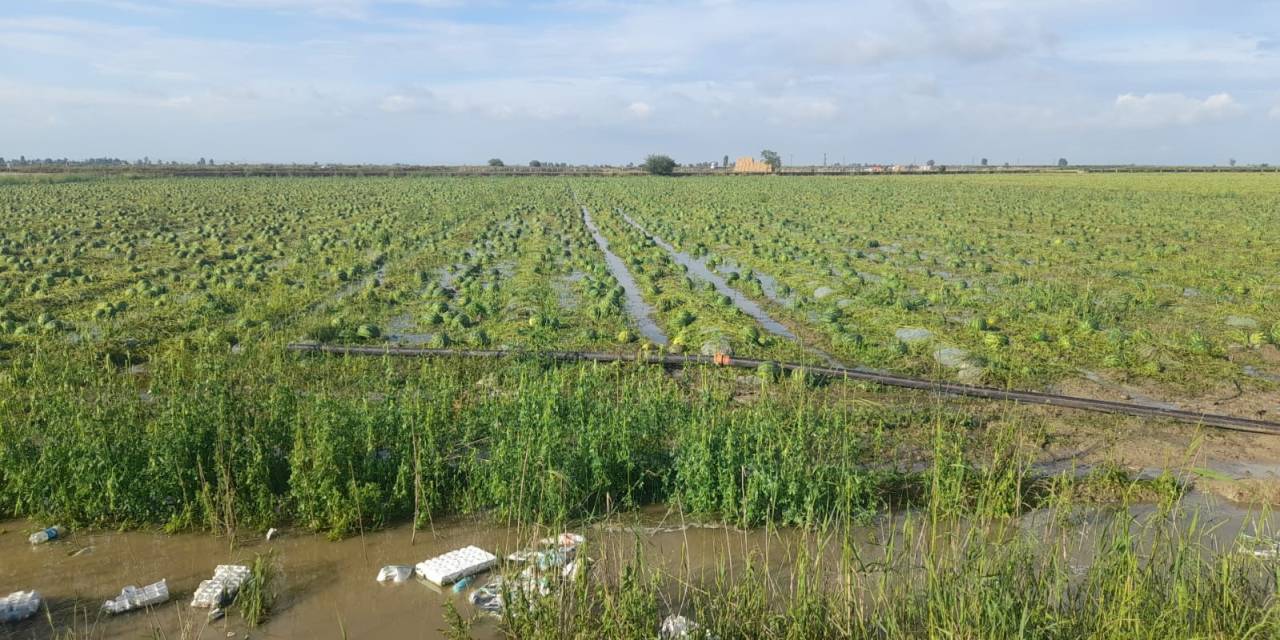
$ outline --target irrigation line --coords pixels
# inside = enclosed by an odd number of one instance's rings
[[[921,390],[949,395],[1041,405],[1150,418],[1157,418],[1235,431],[1280,435],[1280,423],[1063,395],[951,383],[834,366],[816,366],[724,356],[653,354],[624,354],[597,352],[555,351],[472,350],[330,345],[310,343],[290,343],[285,349],[296,352],[362,356],[501,358],[541,358],[564,362],[635,362],[675,367],[698,365],[713,365],[752,369],[764,364],[775,364],[783,371],[804,370],[813,374],[875,383],[880,385]]]

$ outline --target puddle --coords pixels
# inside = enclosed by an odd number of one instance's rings
[[[1267,381],[1280,383],[1280,374],[1263,371],[1253,366],[1247,365],[1242,368],[1243,373],[1247,376]]]
[[[934,351],[933,358],[942,366],[955,371],[959,381],[966,384],[980,384],[985,374],[984,369],[972,361],[968,351],[954,347],[943,347]]]
[[[333,295],[329,301],[332,304],[340,302],[348,297],[357,293],[363,290],[376,281],[380,282],[385,279],[386,267],[385,263],[372,273],[362,278],[350,281],[347,285],[341,288]]]
[[[761,289],[765,297],[778,304],[789,307],[794,306],[794,301],[792,297],[788,296],[783,296],[780,291],[776,278],[753,270],[752,273],[755,279],[760,283]],[[734,273],[742,275],[744,272],[738,265],[725,262],[717,267],[717,271],[728,274]]]
[[[588,209],[584,206],[582,212],[584,223],[604,255],[607,268],[624,289],[625,306],[636,323],[641,334],[647,339],[655,344],[664,345],[668,344],[668,338],[654,322],[652,309],[644,300],[640,294],[640,289],[622,260],[610,250],[608,242],[595,225]]]
[[[692,275],[704,281],[711,282],[719,293],[730,298],[735,306],[754,319],[768,332],[793,341],[797,341],[797,336],[786,327],[774,319],[757,304],[732,287],[720,276],[707,267],[705,261],[693,257],[686,253],[677,251],[674,247],[658,237],[649,233],[625,213],[619,210],[619,215],[629,224],[650,238],[670,255],[678,263],[686,267]]]
[[[910,344],[923,342],[932,339],[933,333],[927,329],[915,327],[904,327],[895,331],[895,337],[904,343]]]
[[[570,275],[552,280],[552,286],[557,298],[557,302],[560,308],[571,311],[578,309],[580,305],[578,297],[573,288],[574,284],[580,281],[585,277],[585,273],[578,271],[574,271]]]
[[[954,347],[944,347],[935,351],[933,355],[936,361],[943,366],[949,368],[960,368],[973,366],[969,359],[969,354],[966,350]]]
[[[1250,329],[1256,329],[1259,325],[1258,321],[1252,318],[1240,316],[1228,316],[1225,321],[1225,325],[1237,328]]]

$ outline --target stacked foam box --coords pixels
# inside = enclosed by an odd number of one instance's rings
[[[250,571],[248,567],[240,565],[218,565],[215,569],[213,579],[202,581],[194,594],[191,606],[201,608],[215,608],[231,601],[249,577]]]
[[[140,588],[133,586],[126,586],[115,599],[106,601],[103,606],[103,610],[112,615],[118,614],[141,608],[153,606],[165,602],[170,598],[166,580],[162,580],[156,583]]]
[[[487,570],[496,564],[497,560],[496,556],[475,546],[469,546],[418,563],[415,567],[415,572],[420,578],[441,586],[471,575]]]

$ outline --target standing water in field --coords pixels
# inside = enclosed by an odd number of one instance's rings
[[[245,540],[233,550],[226,539],[207,535],[146,532],[79,532],[70,540],[29,551],[18,536],[0,536],[1,580],[42,595],[48,612],[0,629],[11,637],[48,637],[58,630],[76,630],[76,637],[108,638],[166,637],[199,638],[393,637],[446,638],[446,611],[452,605],[465,620],[480,613],[467,593],[502,573],[520,571],[519,554],[545,533],[510,528],[482,518],[447,517],[415,535],[407,524],[333,542],[300,531],[273,541]],[[998,570],[1018,552],[1057,557],[1062,564],[1043,564],[1033,585],[1084,579],[1100,554],[1122,547],[1149,548],[1162,532],[1187,531],[1189,522],[1201,523],[1186,540],[1204,555],[1187,556],[1193,569],[1219,552],[1230,555],[1233,568],[1268,565],[1276,555],[1275,518],[1193,494],[1184,498],[1182,509],[1168,512],[1156,505],[1077,505],[1065,512],[1038,509],[1020,517],[984,524],[968,520],[950,521],[935,535],[924,515],[898,514],[818,533],[795,528],[732,529],[716,524],[696,524],[657,506],[577,529],[586,536],[585,563],[592,584],[619,583],[632,559],[642,556],[646,570],[667,576],[646,637],[654,637],[664,617],[699,614],[701,623],[711,622],[688,595],[690,585],[711,593],[721,605],[731,596],[717,580],[746,584],[763,578],[780,604],[796,596],[788,588],[800,570],[823,592],[834,595],[854,581],[870,604],[907,606],[933,586],[922,566],[931,560],[953,570],[966,567],[947,559],[948,550],[973,550],[983,565]],[[274,587],[278,597],[263,628],[249,630],[232,604],[222,618],[210,618],[206,609],[190,607],[191,595],[219,564],[243,564],[268,551],[278,564]],[[407,576],[409,564],[472,545],[506,559],[504,569],[479,575],[470,587],[441,589]],[[175,597],[148,610],[108,617],[85,612],[118,592],[122,583],[165,580]],[[498,616],[478,615],[467,634],[478,639],[509,637]],[[983,584],[979,577],[946,593],[953,597]],[[380,581],[396,565],[403,565],[404,581]],[[22,531],[27,522],[0,521],[1,527]],[[856,549],[857,563],[847,564],[844,553]],[[1118,517],[1133,524],[1117,534]],[[556,557],[536,556],[556,568]]]
[[[639,287],[620,258],[609,249],[608,242],[596,227],[588,209],[584,206],[582,210],[584,223],[605,256],[607,267],[613,276],[624,287],[626,308],[637,324],[642,335],[655,344],[664,345],[668,344],[668,339],[652,319],[652,309],[641,297]]]
[[[797,336],[786,327],[774,319],[756,303],[732,287],[721,277],[706,266],[705,262],[679,251],[659,237],[651,234],[621,210],[618,210],[619,215],[628,223],[655,242],[660,247],[669,253],[676,262],[686,267],[698,278],[712,283],[718,292],[730,298],[735,306],[754,319],[768,332],[793,341],[797,341]]]

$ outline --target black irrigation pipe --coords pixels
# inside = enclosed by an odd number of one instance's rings
[[[293,352],[367,356],[499,358],[533,357],[563,362],[635,362],[675,367],[695,365],[714,365],[756,370],[762,364],[773,364],[783,371],[804,370],[814,374],[876,383],[880,385],[928,391],[950,395],[1016,402],[1150,418],[1158,418],[1237,431],[1280,435],[1280,423],[1063,395],[951,383],[834,366],[818,366],[723,356],[652,354],[624,354],[597,352],[555,351],[472,350],[332,345],[308,343],[290,343],[286,348]]]

